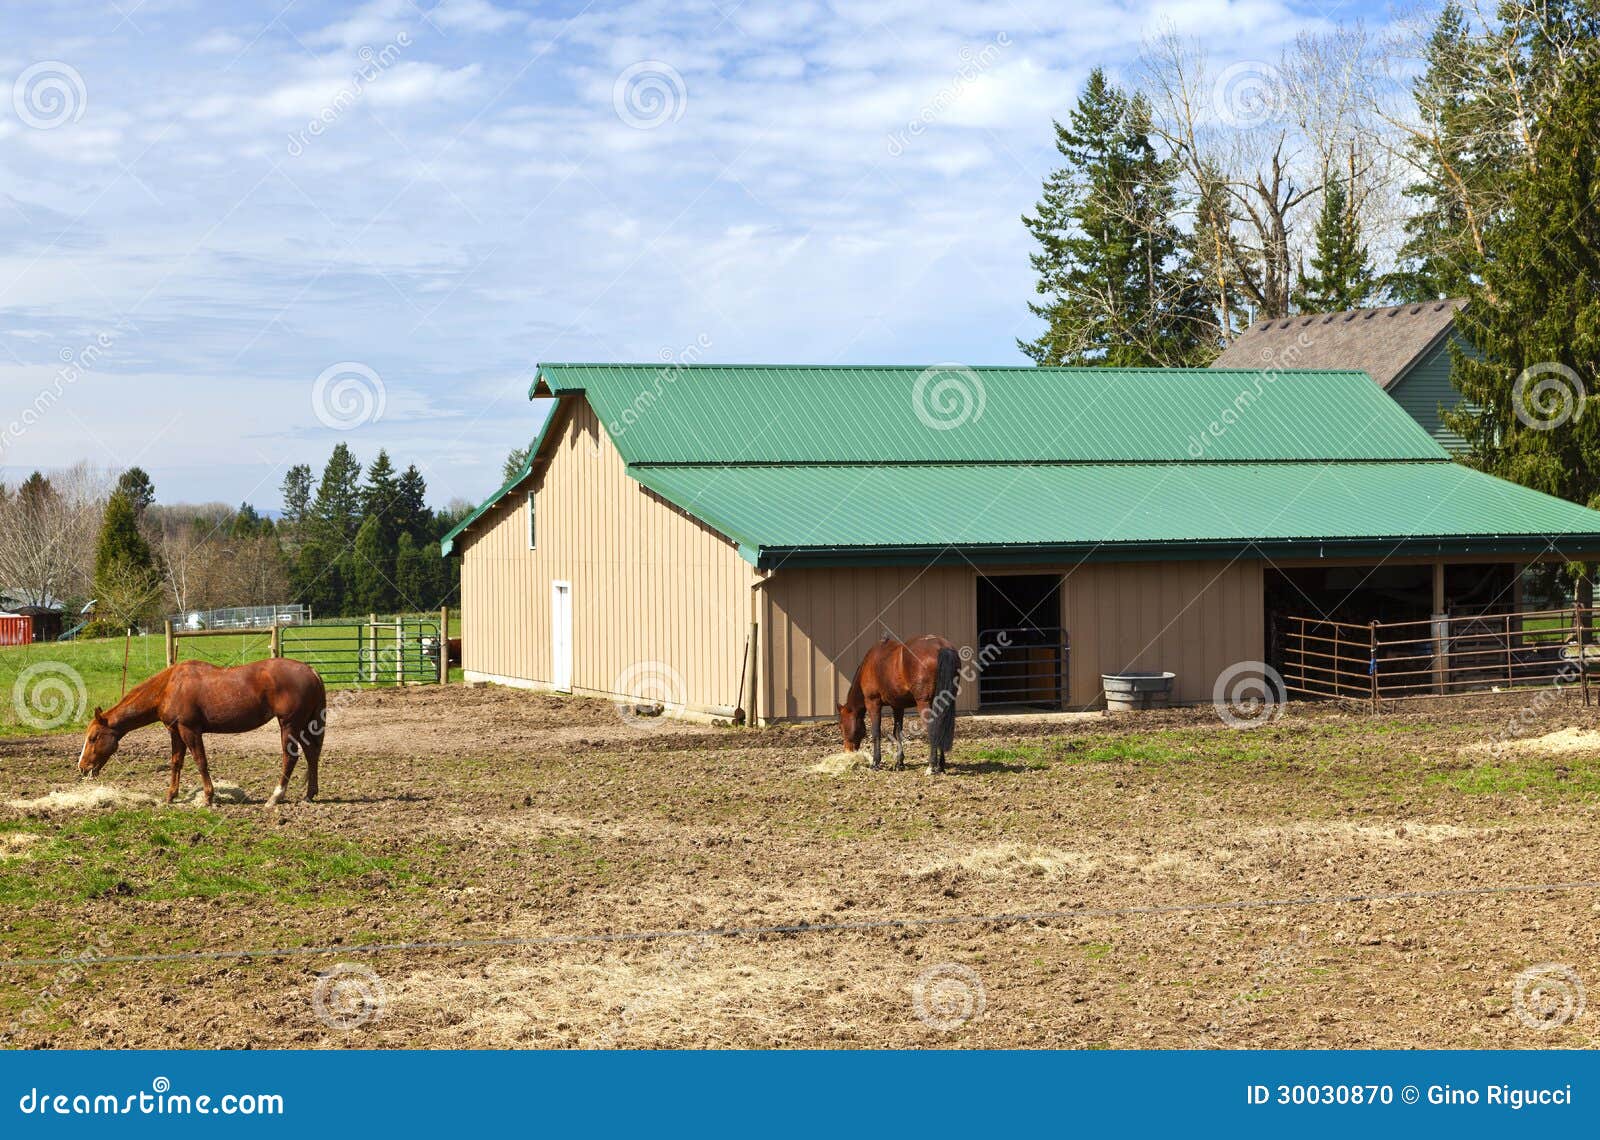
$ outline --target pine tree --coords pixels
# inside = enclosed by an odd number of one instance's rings
[[[1542,111],[1535,150],[1514,174],[1506,206],[1484,229],[1488,256],[1456,325],[1472,351],[1453,350],[1452,380],[1466,399],[1445,421],[1470,442],[1472,462],[1486,470],[1531,487],[1582,503],[1600,505],[1600,415],[1586,406],[1600,377],[1600,210],[1600,153],[1593,126],[1600,121],[1600,55],[1576,56],[1562,64],[1555,95]]]
[[[1362,240],[1360,223],[1345,182],[1339,175],[1331,173],[1324,180],[1323,204],[1314,233],[1315,249],[1311,261],[1313,273],[1303,278],[1295,299],[1296,306],[1303,312],[1336,312],[1362,307],[1374,292],[1374,280],[1367,249]]]
[[[530,447],[525,447],[514,448],[508,453],[503,464],[503,481],[508,482],[518,474],[527,461]]]
[[[1175,212],[1174,168],[1159,157],[1150,139],[1149,108],[1142,96],[1127,97],[1096,68],[1065,125],[1056,123],[1056,146],[1066,163],[1047,177],[1034,216],[1022,219],[1040,248],[1029,258],[1038,277],[1036,292],[1045,299],[1029,308],[1048,325],[1037,339],[1018,342],[1020,349],[1038,364],[1165,365],[1187,363],[1215,349],[1206,342],[1216,326],[1198,282],[1183,256],[1183,242],[1171,220]]]

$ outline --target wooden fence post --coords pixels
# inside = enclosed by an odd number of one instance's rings
[[[176,663],[176,641],[174,627],[172,620],[166,620],[164,625],[165,659],[166,667],[170,667]]]
[[[377,621],[377,614],[369,614],[369,637],[371,648],[370,652],[368,674],[369,683],[376,683],[377,675],[378,642]]]
[[[449,669],[449,610],[447,606],[441,606],[439,615],[438,658],[438,683],[443,685],[448,683]]]
[[[282,657],[281,646],[281,627],[275,621],[271,628],[270,635],[270,655],[273,659]]]

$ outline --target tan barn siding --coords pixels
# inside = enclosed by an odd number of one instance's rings
[[[1236,662],[1262,659],[1264,650],[1261,563],[1173,562],[1084,564],[1073,568],[1013,567],[991,571],[997,577],[1014,572],[1063,574],[1062,619],[1071,641],[1069,705],[1086,708],[1100,702],[1100,673],[1124,669],[1169,669],[1178,674],[1178,700],[1209,701],[1217,675]],[[936,631],[962,646],[976,646],[976,571],[970,567],[778,569],[763,586],[762,711],[767,718],[832,717],[865,650],[886,631],[897,637]],[[966,712],[977,708],[976,685],[964,685],[959,708]]]
[[[551,678],[550,626],[552,581],[572,583],[574,690],[608,694],[630,668],[648,668],[665,678],[681,677],[682,700],[694,709],[735,703],[750,614],[748,594],[755,575],[729,542],[630,480],[623,461],[586,402],[575,399],[556,427],[548,463],[532,480],[536,495],[537,549],[528,550],[526,488],[507,497],[472,528],[462,554],[463,667],[470,672],[547,684]]]
[[[1126,669],[1171,670],[1177,674],[1177,698],[1187,702],[1209,701],[1216,678],[1231,664],[1263,658],[1264,646],[1262,571],[1260,562],[1170,562],[1084,564],[1069,573],[1063,595],[1064,620],[1071,641],[1071,704],[1089,706],[1100,700],[1100,674]]]
[[[977,635],[974,572],[969,568],[883,568],[778,569],[763,586],[762,710],[765,717],[778,719],[832,716],[846,695],[851,677],[865,651],[886,632],[901,638],[923,633],[939,633],[962,647],[974,647]],[[976,708],[976,686],[964,686],[958,708],[966,712]]]

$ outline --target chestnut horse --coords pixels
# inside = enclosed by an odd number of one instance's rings
[[[326,702],[324,682],[310,666],[292,659],[271,658],[224,669],[202,661],[181,661],[135,687],[108,712],[97,707],[87,730],[78,766],[80,775],[97,775],[116,751],[124,733],[159,721],[167,726],[171,740],[169,803],[177,796],[184,752],[193,751],[208,807],[214,799],[202,735],[206,732],[239,733],[256,729],[275,717],[279,721],[282,752],[282,775],[266,805],[270,807],[282,801],[298,755],[306,756],[307,800],[314,800],[318,790],[318,762],[324,738]]]
[[[857,752],[871,723],[873,770],[881,766],[881,720],[884,707],[892,709],[896,769],[904,768],[903,713],[914,704],[927,730],[930,745],[929,774],[944,772],[947,754],[953,745],[960,654],[952,643],[938,635],[920,635],[905,642],[895,641],[886,634],[864,657],[854,677],[845,703],[838,706],[840,727],[847,752]]]

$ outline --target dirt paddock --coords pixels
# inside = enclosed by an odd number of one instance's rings
[[[1275,723],[1240,731],[1201,711],[1030,724],[960,721],[951,773],[816,769],[839,745],[829,725],[751,730],[623,721],[607,702],[458,687],[363,694],[338,713],[324,755],[321,803],[304,803],[302,773],[279,809],[262,807],[276,777],[275,732],[208,739],[213,772],[246,802],[165,807],[164,733],[132,734],[88,797],[72,784],[76,736],[0,740],[0,1024],[19,1047],[1321,1047],[1593,1047],[1596,1023],[1580,987],[1600,983],[1600,716],[1572,700],[1543,706],[1527,735],[1550,740],[1494,747],[1517,703],[1435,706],[1380,716],[1294,708]]]

